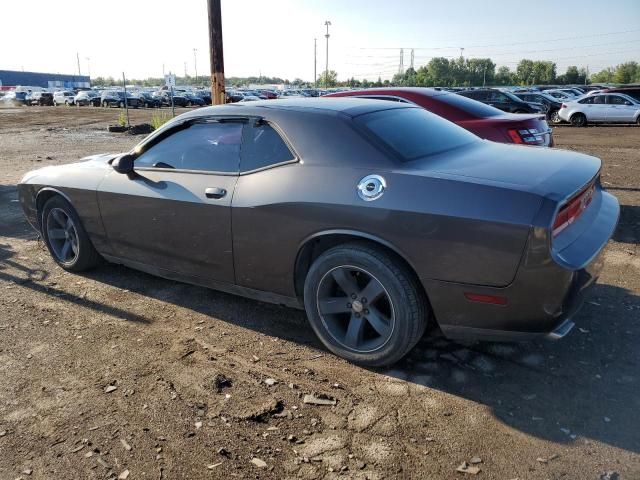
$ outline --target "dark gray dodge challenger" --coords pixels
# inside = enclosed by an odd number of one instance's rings
[[[204,108],[177,117],[146,138],[129,153],[90,156],[75,164],[47,167],[27,174],[19,186],[20,201],[29,221],[40,232],[55,261],[67,271],[82,271],[104,259],[160,276],[284,305],[304,307],[313,330],[330,351],[362,365],[388,365],[400,359],[418,342],[430,322],[451,339],[508,340],[564,336],[574,325],[571,320],[602,267],[602,252],[616,226],[620,209],[617,200],[601,188],[599,159],[573,152],[499,144],[484,140],[418,107],[388,101],[357,99],[296,99]]]

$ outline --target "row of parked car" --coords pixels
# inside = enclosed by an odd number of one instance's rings
[[[415,91],[449,92],[471,99],[506,113],[544,115],[549,123],[569,122],[577,127],[593,123],[640,123],[640,85],[623,86],[589,85],[585,86],[553,86],[490,88],[437,88],[433,89],[415,88]],[[3,100],[30,105],[65,105],[114,107],[156,108],[174,105],[178,107],[202,106],[211,104],[211,94],[209,90],[180,88],[171,91],[163,87],[159,89],[134,89],[126,91],[116,89],[48,92],[44,91],[24,92],[9,92]],[[244,102],[299,97],[315,97],[331,95],[359,95],[365,91],[369,96],[374,92],[399,92],[412,90],[393,87],[363,90],[343,89],[324,90],[312,88],[280,90],[256,89],[230,89],[226,91],[226,103]]]
[[[459,94],[495,107],[503,111],[514,113],[544,113],[551,123],[569,122],[576,126],[584,126],[590,123],[635,123],[639,121],[640,115],[640,84],[620,87],[602,86],[582,86],[566,87],[546,86],[530,88],[502,89],[490,88],[455,91]]]

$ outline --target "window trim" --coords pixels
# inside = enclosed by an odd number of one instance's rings
[[[181,121],[163,130],[158,130],[157,134],[147,137],[135,147],[132,151],[136,156],[134,160],[134,171],[143,171],[173,173],[198,174],[224,176],[241,176],[255,173],[289,164],[300,162],[300,157],[287,136],[280,126],[276,123],[259,116],[235,115],[214,115],[212,116],[207,116],[188,118]],[[144,152],[135,153],[136,147],[148,148],[159,143],[164,139],[183,129],[186,124],[209,123],[219,123],[221,119],[245,124],[252,121],[255,123],[261,121],[271,126],[279,135],[293,156],[292,159],[245,172],[241,172],[242,152],[242,145],[244,142],[244,128],[242,135],[239,165],[238,171],[234,172],[229,172],[206,170],[199,170],[168,168],[148,167],[135,167],[135,159]]]

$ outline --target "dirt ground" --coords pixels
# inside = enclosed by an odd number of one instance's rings
[[[561,342],[459,345],[435,336],[424,339],[405,361],[388,370],[363,369],[325,352],[308,327],[303,313],[154,277],[112,264],[83,275],[68,274],[56,266],[23,218],[15,188],[24,172],[40,167],[70,162],[89,154],[129,150],[140,138],[106,132],[106,124],[117,122],[118,109],[25,107],[0,110],[0,479],[173,479],[284,478],[549,479],[640,479],[640,253],[640,127],[554,128],[557,147],[590,153],[604,159],[603,184],[618,197],[623,208],[619,228],[607,250],[605,271],[578,317],[578,327]],[[307,393],[335,398],[337,405],[317,406],[302,402]],[[477,475],[455,472],[464,461],[481,470]],[[151,111],[133,111],[131,121],[149,120]]]

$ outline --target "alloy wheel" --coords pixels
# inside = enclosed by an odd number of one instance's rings
[[[353,266],[339,266],[329,271],[322,277],[317,290],[317,300],[318,312],[325,327],[333,339],[348,349],[358,352],[369,352],[379,349],[387,343],[393,332],[395,324],[395,314],[390,295],[383,285],[375,276],[361,268]]]
[[[53,208],[48,215],[46,224],[47,232],[47,237],[51,248],[59,261],[66,264],[72,264],[77,258],[79,251],[79,239],[75,224],[70,216],[62,208]]]

